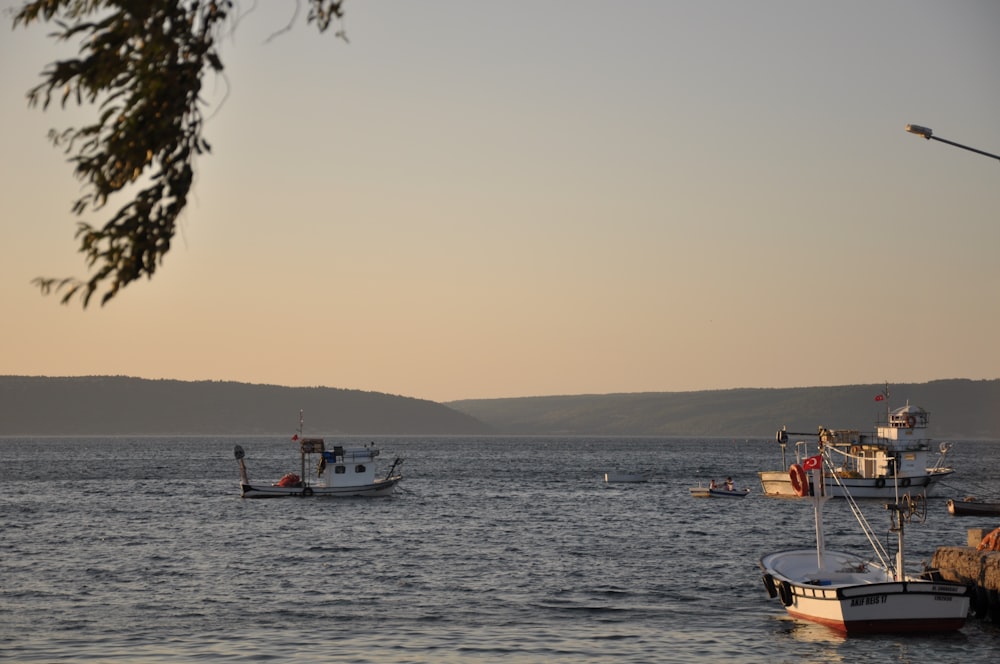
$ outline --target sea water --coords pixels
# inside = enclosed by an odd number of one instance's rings
[[[789,619],[778,601],[766,597],[757,562],[763,552],[814,545],[812,509],[806,501],[763,497],[755,472],[781,466],[777,445],[771,441],[658,438],[343,438],[335,444],[377,443],[383,450],[380,466],[404,456],[404,481],[394,498],[241,500],[233,445],[244,447],[251,480],[268,482],[301,468],[296,446],[286,438],[162,438],[0,438],[0,659],[21,662],[493,662],[867,662],[994,661],[1000,654],[1000,627],[974,620],[955,634],[845,638],[821,626]],[[950,453],[957,472],[928,504],[926,522],[907,524],[907,553],[912,571],[928,561],[938,545],[965,545],[967,528],[999,526],[1000,519],[948,516],[945,498],[1000,491],[1000,442],[959,442]],[[843,549],[867,546],[843,500],[826,505],[827,547]],[[754,491],[745,499],[691,498],[688,487],[730,477]],[[861,504],[883,541],[894,542],[884,505],[869,500]],[[652,482],[608,486],[602,474],[613,470],[653,472]]]

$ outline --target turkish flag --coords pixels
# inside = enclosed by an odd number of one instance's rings
[[[880,394],[875,397],[875,401],[878,402],[883,401],[885,400],[885,396],[882,394]]]
[[[822,463],[822,455],[815,455],[804,460],[802,466],[804,470],[809,470],[821,467]]]
[[[297,441],[299,437],[298,436],[296,433],[292,438],[291,440],[293,441]]]

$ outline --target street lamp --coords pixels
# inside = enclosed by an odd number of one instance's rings
[[[933,135],[933,131],[929,128],[913,124],[907,124],[905,130],[910,133],[920,136],[928,140],[932,139],[938,141],[989,157],[1000,160],[1000,156],[937,137]]]

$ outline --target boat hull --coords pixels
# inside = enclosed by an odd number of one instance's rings
[[[911,584],[893,584],[891,588],[865,587],[865,594],[848,598],[828,600],[807,598],[795,596],[793,606],[786,607],[788,615],[794,618],[815,622],[849,635],[897,633],[919,633],[957,631],[965,625],[969,599],[926,592],[911,592],[905,587]],[[954,603],[954,610],[942,612],[941,601]],[[887,619],[883,615],[894,616]]]
[[[729,490],[722,488],[698,487],[690,487],[689,491],[692,497],[709,498],[713,497],[724,498],[744,498],[750,493],[750,489],[739,489]]]
[[[903,581],[888,580],[884,570],[850,554],[830,551],[824,552],[825,568],[818,571],[816,550],[809,549],[775,553],[760,559],[769,594],[779,597],[789,616],[821,624],[848,635],[882,633],[955,631],[964,625],[969,609],[969,597],[964,585],[915,579]]]
[[[369,484],[354,486],[310,486],[284,487],[272,485],[254,485],[246,483],[241,483],[241,498],[255,498],[318,497],[381,497],[390,496],[398,483],[403,477],[395,476]]]
[[[1000,503],[985,503],[971,502],[948,500],[948,509],[949,513],[955,516],[1000,516]]]
[[[896,482],[891,478],[841,478],[825,477],[827,495],[834,497],[844,497],[845,491],[855,498],[872,498],[894,500],[897,492]],[[932,496],[940,480],[955,472],[949,469],[931,472],[919,476],[898,478],[898,487],[900,494],[915,490]],[[764,494],[768,496],[797,497],[792,485],[789,472],[785,471],[762,471],[758,473]]]

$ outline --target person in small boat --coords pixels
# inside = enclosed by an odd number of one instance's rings
[[[725,482],[725,487],[727,491],[733,491],[735,490],[735,486],[733,481],[731,477],[727,477],[726,481]]]
[[[717,489],[718,487],[717,483],[716,482],[713,477],[710,481],[709,488],[712,489]]]

